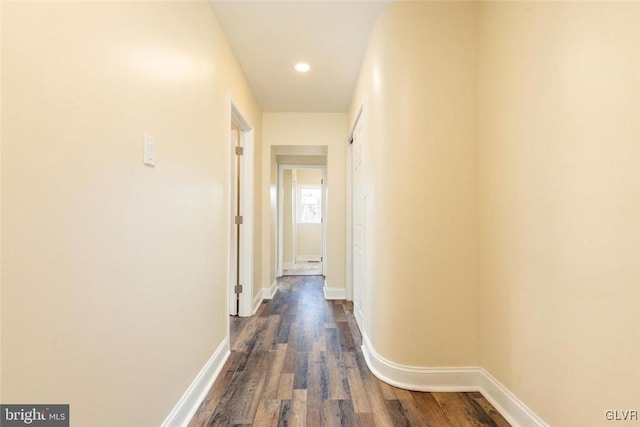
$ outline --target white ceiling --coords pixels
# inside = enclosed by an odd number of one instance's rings
[[[213,8],[235,54],[263,110],[269,112],[343,112],[347,110],[367,44],[370,30],[377,15],[391,2],[366,0],[354,1],[229,1],[213,0]],[[312,70],[305,74],[300,74],[293,69],[294,64],[300,61],[309,62]]]

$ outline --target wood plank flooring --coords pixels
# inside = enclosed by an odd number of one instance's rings
[[[354,426],[496,427],[508,427],[508,423],[480,393],[431,393],[413,392],[393,387],[377,379],[368,369],[361,352],[361,336],[352,314],[352,305],[347,301],[324,301],[322,288],[324,279],[320,276],[290,276],[279,280],[279,290],[273,300],[263,303],[256,315],[250,318],[231,318],[232,353],[219,376],[193,418],[188,427],[217,426]]]

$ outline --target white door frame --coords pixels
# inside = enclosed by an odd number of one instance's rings
[[[300,165],[282,164],[278,166],[278,222],[277,231],[278,237],[277,242],[277,277],[283,276],[284,252],[283,248],[284,244],[284,170],[307,169],[320,169],[322,172],[321,192],[322,196],[322,253],[322,274],[326,277],[327,260],[326,251],[326,233],[327,227],[326,190],[327,186],[326,165]]]
[[[346,224],[347,228],[346,245],[346,299],[353,301],[354,297],[354,278],[353,237],[353,185],[354,181],[353,174],[353,161],[352,144],[354,132],[359,122],[361,127],[362,156],[365,157],[366,139],[365,97],[363,97],[360,107],[349,130],[347,141],[347,195]],[[354,309],[354,314],[361,331],[366,333],[369,329],[370,321],[370,312],[369,308],[370,298],[368,286],[363,286],[363,290],[360,290],[361,301],[359,301],[360,306]],[[366,199],[367,195],[366,188],[366,184],[363,184],[364,202],[362,222],[364,231],[363,234],[363,276],[362,280],[364,285],[368,282],[366,243]],[[363,171],[367,170],[363,159]]]
[[[254,190],[254,128],[239,109],[231,94],[228,97],[228,145],[229,211],[228,224],[229,230],[228,261],[228,288],[229,314],[247,318],[253,314],[252,306],[253,292],[253,260],[254,238],[253,231],[254,217],[253,212]],[[239,299],[239,309],[236,314],[236,302],[234,288],[236,284],[236,276],[235,207],[237,194],[236,189],[236,165],[235,142],[232,137],[231,126],[233,122],[240,132],[240,144],[243,148],[243,154],[240,158],[240,211],[243,217],[240,236],[240,259],[239,282],[244,287]]]
[[[353,177],[352,154],[352,149],[351,140],[355,126],[360,115],[359,112],[355,121],[348,134],[346,146],[346,165],[347,169],[346,178],[346,240],[345,265],[346,269],[345,298],[349,301],[353,301],[353,243],[352,239],[353,229]]]
[[[322,209],[322,243],[321,241],[322,249],[322,263],[322,274],[326,279],[327,265],[327,199],[327,169],[325,165],[322,169],[322,181],[321,185]]]
[[[292,258],[294,269],[297,262],[297,236],[298,232],[297,221],[298,192],[297,181],[297,173],[295,169],[291,169],[291,176],[291,222],[292,226],[291,235],[292,243],[291,241]],[[284,221],[284,197],[283,198],[283,219]],[[284,271],[285,267],[283,262],[282,270]],[[284,234],[284,222],[283,223],[283,236]],[[284,249],[284,238],[283,240],[283,251]],[[282,195],[284,195],[284,187]]]

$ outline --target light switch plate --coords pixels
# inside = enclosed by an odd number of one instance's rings
[[[144,162],[146,165],[155,166],[155,139],[148,135],[144,135]]]

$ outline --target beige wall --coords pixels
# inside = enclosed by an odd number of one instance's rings
[[[297,239],[297,244],[296,249],[298,260],[302,259],[303,260],[310,257],[319,261],[322,254],[322,229],[320,225],[310,224],[298,224],[296,237]]]
[[[370,301],[366,298],[365,329],[375,348],[382,356],[397,363],[420,366],[448,366],[471,365],[478,363],[478,337],[476,205],[476,6],[470,3],[405,2],[391,5],[383,11],[374,26],[354,97],[349,122],[351,126],[362,98],[366,97],[365,159],[366,205],[366,291],[371,297]]]
[[[2,181],[3,170],[2,165],[2,146],[3,132],[2,123],[3,119],[2,112],[2,89],[3,83],[2,78],[3,38],[3,4],[5,3],[0,1],[0,401],[4,402],[2,391],[2,369],[3,365],[2,360],[2,306],[2,262],[2,233],[3,224],[2,221],[2,212],[3,208],[2,199],[3,188]]]
[[[608,425],[603,413],[608,409],[635,408],[640,398],[640,310],[640,169],[636,163],[640,155],[640,81],[637,77],[640,66],[640,3],[551,3],[547,2],[407,3],[392,5],[382,13],[374,27],[349,116],[351,125],[364,95],[366,111],[366,153],[368,281],[374,315],[368,332],[377,351],[394,362],[418,366],[452,366],[472,363],[484,367],[550,425],[573,426]],[[423,325],[419,333],[400,334],[396,331],[416,331],[412,325]]]
[[[74,426],[157,426],[162,422],[228,332],[227,268],[228,218],[228,89],[256,129],[257,150],[260,154],[261,117],[259,109],[235,61],[207,2],[60,2],[3,3],[2,24],[2,351],[2,403],[53,402],[70,403]],[[157,141],[157,166],[153,168],[142,165],[143,134],[151,134]],[[261,188],[260,164],[256,172],[256,189]],[[259,249],[261,222],[255,225]],[[260,198],[256,200],[256,214],[261,212]]]
[[[296,169],[296,179],[297,183],[303,185],[307,184],[312,185],[320,185],[322,178],[322,169]]]
[[[270,200],[263,199],[263,248],[272,254],[271,262],[263,262],[263,284],[272,283],[276,274],[276,200],[275,184],[277,171],[276,156],[274,146],[327,146],[327,187],[328,191],[327,204],[327,286],[341,288],[345,286],[345,176],[346,114],[338,113],[263,113],[263,194],[271,194]],[[271,177],[265,172],[271,169]]]
[[[584,2],[558,3],[537,2],[531,3],[481,3],[480,10],[479,198],[481,282],[482,365],[552,426],[595,426],[612,424],[603,417],[606,409],[638,409],[640,402],[640,251],[640,47],[640,3]]]
[[[314,155],[277,155],[277,161],[279,164],[298,165],[326,165],[326,156]]]

